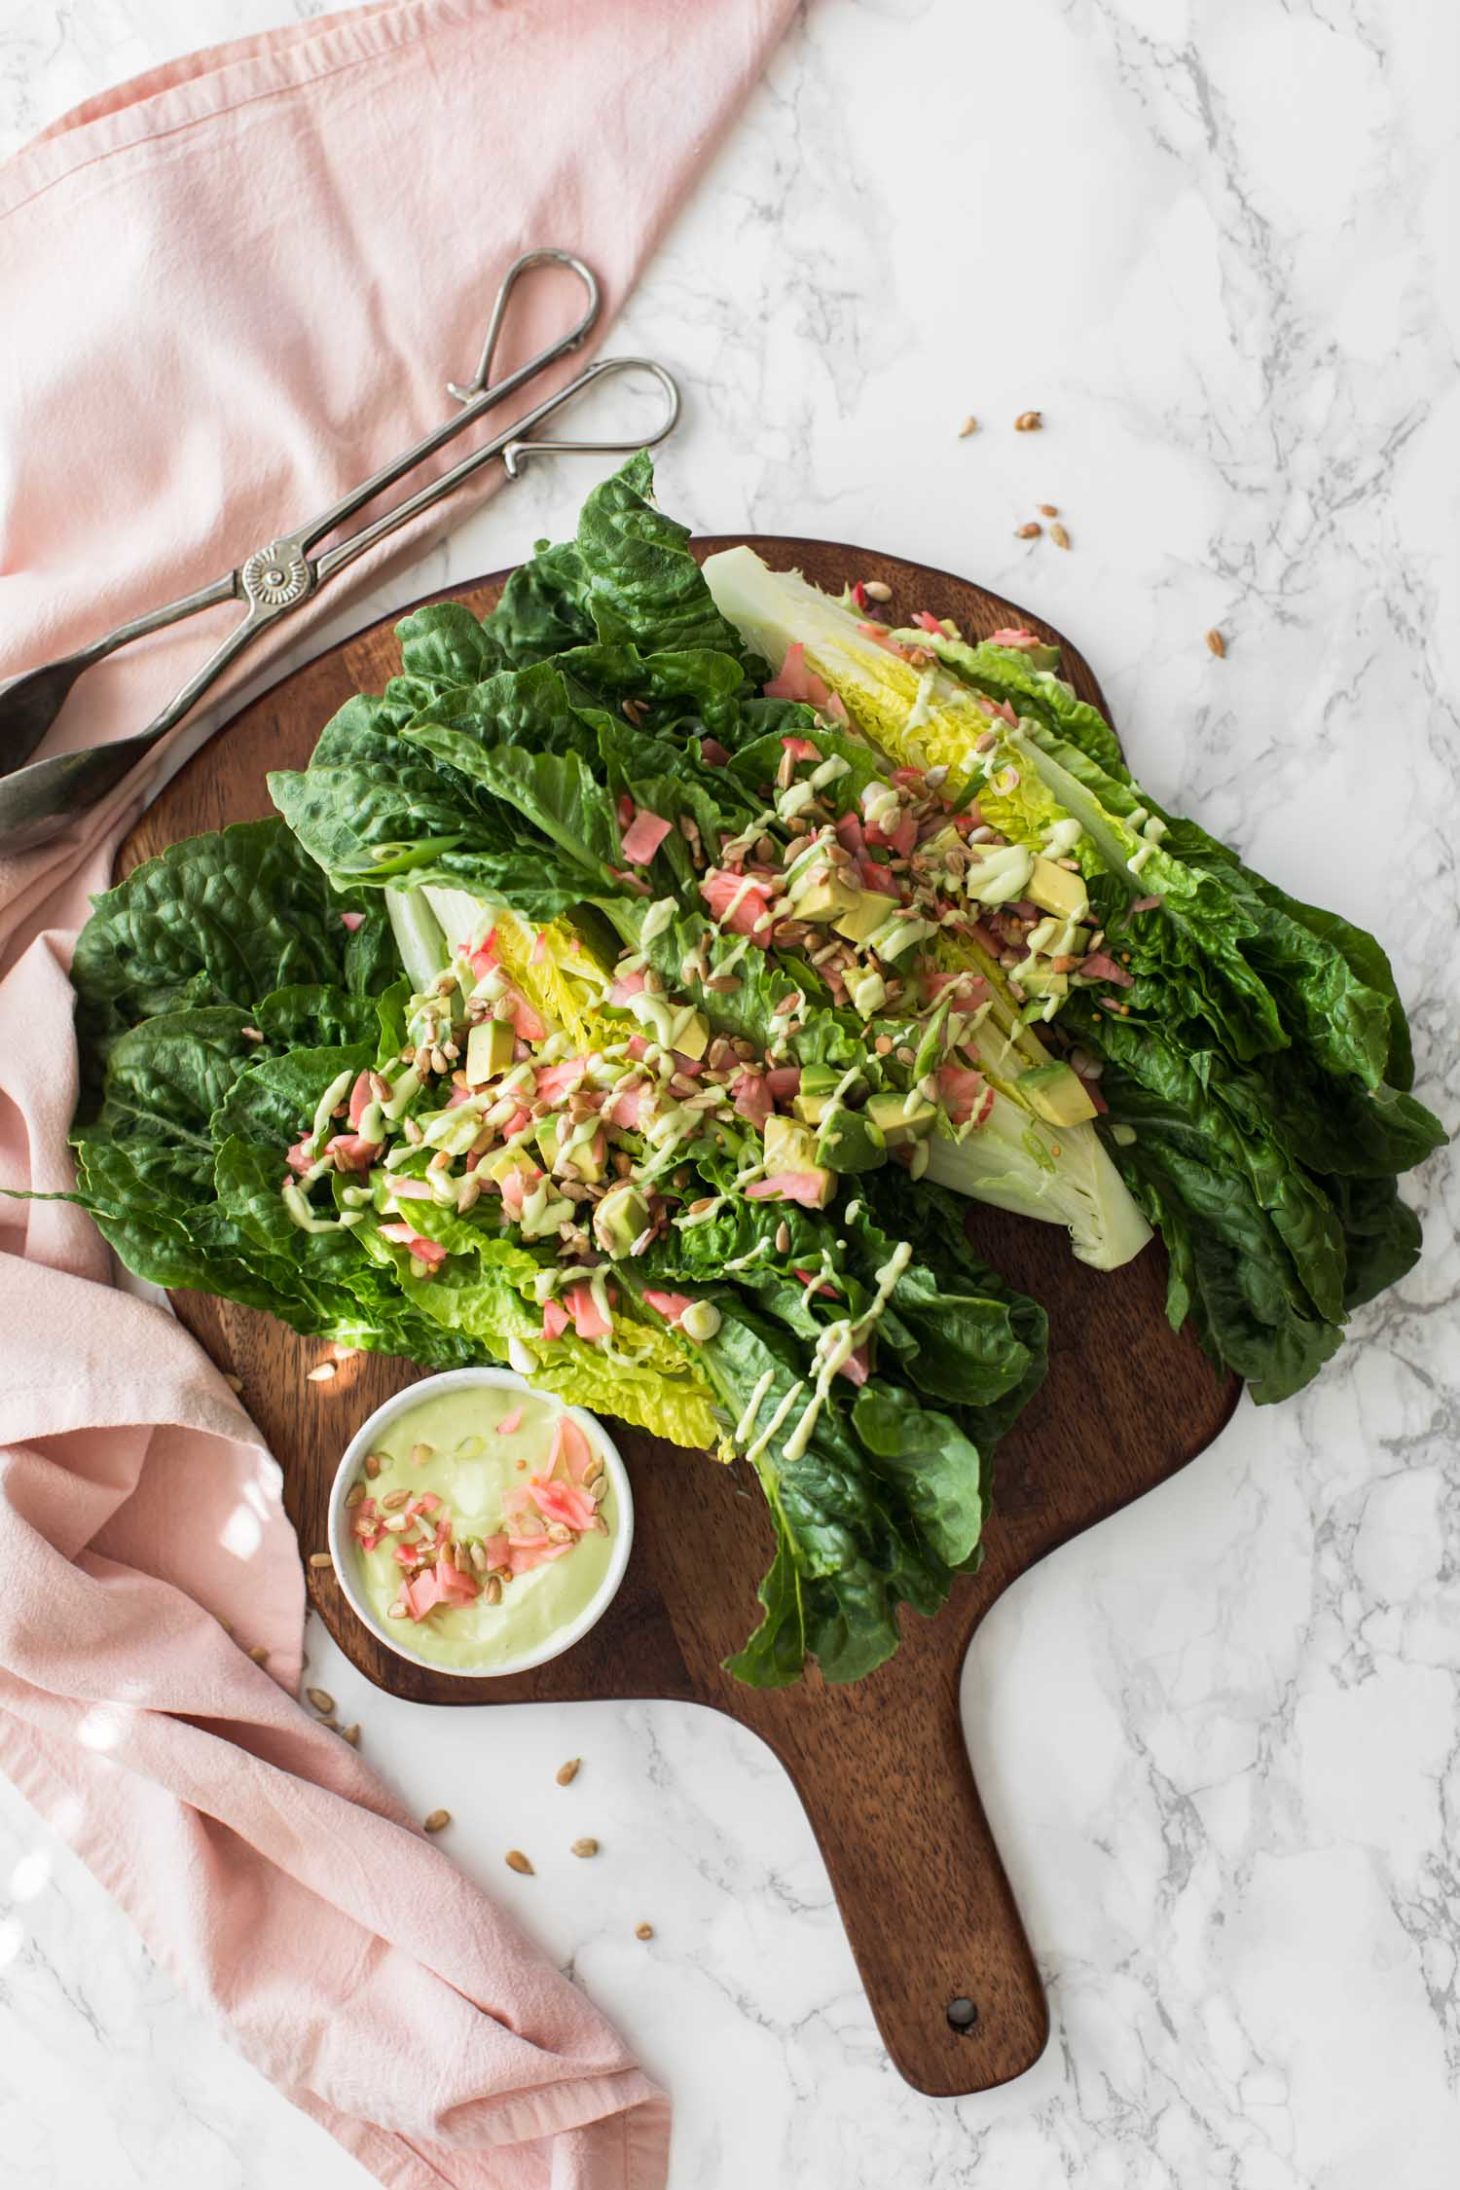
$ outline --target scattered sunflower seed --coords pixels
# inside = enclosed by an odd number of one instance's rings
[[[310,1567],[316,1569],[332,1568],[333,1562],[332,1555],[327,1549],[310,1555],[309,1562]]]
[[[250,1648],[248,1655],[252,1662],[262,1666],[267,1660],[269,1653],[267,1647],[260,1644]]]
[[[335,1700],[329,1692],[317,1687],[308,1687],[305,1692],[307,1699],[315,1710],[324,1715],[332,1714],[335,1710]]]
[[[647,1922],[642,1922],[635,1928],[635,1938],[644,1942],[655,1937],[653,1925]]]
[[[1224,658],[1226,653],[1226,641],[1220,630],[1213,628],[1207,631],[1205,635],[1205,642],[1210,652],[1217,658]]]
[[[585,1836],[574,1841],[571,1845],[571,1852],[578,1858],[591,1858],[599,1853],[600,1843],[595,1837]]]
[[[1043,517],[1053,519],[1059,515],[1058,507],[1048,503],[1037,505],[1038,513]]]
[[[443,1830],[452,1822],[451,1813],[447,1810],[442,1808],[432,1811],[422,1822],[422,1830],[428,1834],[436,1834]]]
[[[353,1723],[342,1728],[342,1737],[350,1746],[358,1748],[360,1740],[361,1730],[359,1723]]]
[[[338,1365],[333,1361],[326,1361],[315,1366],[307,1372],[306,1380],[315,1383],[323,1383],[334,1379],[338,1372]]]
[[[229,1373],[224,1376],[224,1381],[235,1394],[241,1393],[243,1386],[243,1379],[235,1374]]]
[[[434,1449],[429,1443],[420,1442],[415,1444],[410,1448],[409,1457],[410,1464],[414,1467],[419,1467],[423,1465],[432,1457]]]
[[[962,422],[958,430],[958,438],[964,438],[968,437],[977,431],[977,418],[970,414]]]
[[[864,582],[863,590],[869,599],[881,603],[889,601],[892,596],[892,589],[887,583],[877,580],[869,580]]]
[[[521,1875],[535,1875],[534,1866],[524,1852],[512,1848],[506,1854],[504,1859],[508,1868]]]
[[[1067,550],[1070,546],[1070,537],[1063,523],[1056,522],[1050,525],[1050,538],[1056,547]]]
[[[1027,540],[1039,537],[1043,529],[1039,522],[1030,520],[1016,528],[1016,537]]]
[[[1014,423],[1016,431],[1025,432],[1040,430],[1042,426],[1042,413],[1038,410],[1027,410],[1018,415]]]
[[[572,1783],[578,1774],[581,1767],[581,1759],[576,1757],[568,1760],[559,1767],[555,1775],[556,1783],[560,1786],[566,1786]]]

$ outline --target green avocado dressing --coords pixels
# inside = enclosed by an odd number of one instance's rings
[[[379,1512],[402,1490],[413,1500],[432,1492],[441,1502],[429,1517],[431,1525],[446,1520],[457,1543],[480,1542],[521,1527],[504,1519],[503,1500],[551,1467],[556,1426],[565,1409],[551,1397],[484,1385],[437,1393],[400,1412],[373,1444],[380,1467],[372,1478],[362,1470],[358,1481]],[[394,1553],[402,1534],[389,1532],[369,1551],[352,1536],[352,1553],[362,1594],[388,1632],[408,1649],[436,1664],[489,1672],[542,1646],[576,1619],[598,1592],[609,1566],[618,1517],[610,1478],[598,1510],[608,1532],[584,1531],[563,1555],[513,1577],[497,1572],[495,1593],[473,1566],[482,1593],[465,1605],[438,1605],[422,1619],[390,1616],[402,1596],[402,1569]],[[423,1523],[413,1522],[406,1534],[419,1533]],[[353,1525],[359,1503],[345,1517]]]

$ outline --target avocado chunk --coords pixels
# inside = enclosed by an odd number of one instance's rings
[[[514,1026],[510,1021],[491,1019],[472,1026],[468,1038],[465,1068],[469,1085],[476,1087],[484,1085],[506,1071],[512,1063],[516,1037]]]
[[[923,1138],[932,1131],[938,1116],[936,1107],[922,1096],[915,1093],[905,1097],[896,1093],[885,1093],[872,1096],[867,1106],[867,1116],[880,1132],[889,1148]]]
[[[764,1156],[766,1171],[770,1173],[810,1171],[817,1167],[815,1136],[807,1124],[774,1113],[767,1117],[764,1127]]]
[[[647,1196],[631,1182],[625,1181],[611,1189],[596,1206],[592,1221],[595,1241],[604,1252],[617,1260],[633,1254],[635,1243],[650,1225],[651,1212]]]
[[[499,1186],[513,1173],[520,1174],[525,1186],[531,1187],[542,1175],[541,1168],[522,1147],[502,1149],[483,1160],[479,1168],[481,1172]]]
[[[1031,996],[1064,998],[1069,992],[1069,975],[1055,971],[1050,967],[1036,964],[1028,967],[1021,966],[1014,975],[1025,993]]]
[[[545,1165],[549,1171],[557,1171],[564,1161],[569,1162],[582,1180],[596,1184],[604,1175],[604,1163],[596,1145],[600,1129],[595,1122],[593,1132],[575,1137],[575,1130],[558,1117],[550,1116],[539,1123],[535,1137]]]
[[[862,889],[850,892],[850,902],[835,923],[835,932],[854,944],[865,943],[886,920],[894,901],[880,891]]]
[[[886,1143],[883,1133],[865,1111],[838,1107],[823,1123],[817,1137],[818,1162],[840,1174],[852,1174],[880,1167],[886,1162]]]
[[[1068,1127],[1093,1119],[1097,1114],[1096,1108],[1079,1077],[1067,1063],[1054,1062],[1023,1072],[1017,1082],[1017,1090],[1036,1114],[1051,1124]]]
[[[813,1126],[819,1125],[825,1116],[832,1096],[844,1076],[825,1065],[810,1065],[802,1069],[799,1091],[791,1106],[794,1118]]]
[[[1045,912],[1076,922],[1084,920],[1089,910],[1088,895],[1084,879],[1080,874],[1043,857],[1037,857],[1033,863],[1033,870],[1024,894]]]
[[[697,1062],[704,1057],[711,1033],[707,1021],[702,1013],[690,1006],[677,1005],[663,995],[642,991],[630,1000],[629,1009],[662,1048],[671,1049]]]
[[[850,912],[862,893],[853,885],[832,875],[807,886],[804,890],[792,894],[796,917],[810,923],[827,923],[836,921]]]
[[[1045,916],[1026,936],[1026,947],[1033,955],[1053,957],[1064,955],[1083,956],[1088,946],[1090,930],[1071,920],[1064,920],[1054,916]]]
[[[691,1010],[676,1015],[670,1031],[669,1047],[695,1061],[703,1059],[711,1037],[707,1020],[698,1010]]]

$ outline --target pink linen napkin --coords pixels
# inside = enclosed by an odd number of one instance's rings
[[[470,373],[501,272],[524,247],[560,242],[583,253],[619,301],[793,9],[793,0],[392,0],[187,58],[77,109],[0,171],[0,678],[64,651],[226,569],[406,446],[443,416],[443,378]],[[388,2184],[476,2190],[655,2190],[665,2177],[668,2108],[602,2019],[414,1827],[354,1753],[297,1706],[304,1591],[275,1466],[224,1381],[167,1312],[118,1290],[91,1221],[64,1203],[0,1204],[0,1765],[129,1910],[157,1958],[227,2016],[246,2055]],[[63,1191],[73,1180],[65,1139],[77,1081],[67,972],[74,936],[139,795],[128,785],[67,838],[0,866],[0,1184]],[[179,626],[87,673],[53,735],[53,749],[125,734],[145,721],[227,626],[227,614]],[[365,584],[460,512],[461,498],[356,568]],[[545,296],[518,339],[518,357],[554,322]]]

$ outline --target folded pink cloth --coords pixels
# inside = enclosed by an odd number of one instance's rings
[[[335,496],[442,418],[444,377],[470,372],[500,274],[521,249],[546,241],[578,249],[619,300],[788,16],[794,0],[418,0],[319,21],[187,59],[78,109],[0,172],[0,306],[6,331],[0,397],[0,677],[45,659],[213,576]],[[126,1906],[160,1960],[225,2013],[247,2055],[388,2183],[486,2190],[651,2190],[665,2179],[668,2109],[600,2016],[415,1829],[357,1756],[297,1706],[304,1587],[273,1464],[222,1378],[167,1313],[109,1286],[110,1261],[88,1219],[65,1203],[0,1202],[0,1744],[0,1764]],[[75,1076],[67,970],[74,934],[138,794],[128,786],[68,838],[0,868],[0,1185],[64,1191]],[[53,736],[54,748],[120,735],[144,722],[213,641],[199,618],[87,674]],[[420,529],[386,552],[419,551]]]

